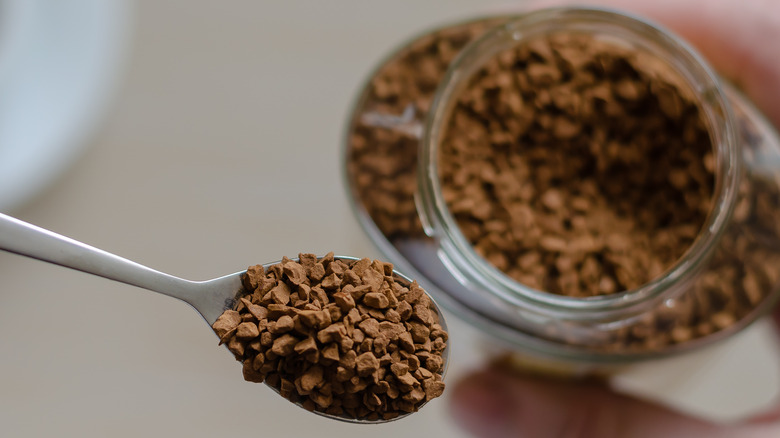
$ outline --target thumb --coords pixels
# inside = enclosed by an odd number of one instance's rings
[[[768,436],[717,425],[682,415],[660,406],[615,393],[601,385],[593,383],[577,383],[520,376],[506,370],[493,368],[467,376],[457,384],[451,394],[451,410],[455,421],[462,427],[476,436],[486,438],[519,437],[543,438],[547,437],[650,438],[664,437],[668,438]]]

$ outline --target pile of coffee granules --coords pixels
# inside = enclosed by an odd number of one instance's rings
[[[421,123],[429,109],[435,90],[449,65],[464,46],[491,27],[505,21],[499,18],[472,22],[440,30],[415,41],[409,46],[396,54],[374,74],[359,102],[359,110],[356,114],[349,132],[347,170],[355,195],[382,233],[390,239],[422,235],[423,231],[414,202],[414,193],[417,187],[416,170],[420,134],[401,122],[395,129],[376,122],[377,115],[401,118],[405,112],[413,116],[411,122]]]
[[[582,34],[569,33],[540,37],[497,55],[476,72],[459,96],[440,145],[439,166],[443,196],[461,231],[478,253],[518,282],[539,290],[577,298],[635,289],[656,277],[680,258],[696,237],[710,208],[713,186],[712,145],[696,103],[687,94],[676,75],[657,59],[630,48]]]
[[[735,107],[743,151],[748,163],[741,185],[734,215],[706,269],[684,294],[663,304],[632,324],[607,332],[599,348],[619,353],[662,351],[734,328],[765,302],[780,280],[780,220],[771,219],[780,217],[780,183],[751,170],[760,159],[762,144],[758,135],[750,131],[750,120]],[[364,116],[377,113],[402,115],[411,106],[416,120],[425,120],[435,89],[456,53],[470,41],[507,18],[496,18],[438,29],[412,42],[383,63],[373,76],[356,108],[347,139],[347,172],[355,198],[390,242],[425,239],[414,203],[418,145],[418,133],[376,125]],[[693,209],[686,203],[682,206],[693,226],[649,236],[662,241],[647,244],[674,250],[679,255],[682,245],[679,239],[691,240],[703,218],[704,207]],[[677,162],[672,167],[658,167],[652,176],[667,178],[672,187],[683,186],[676,193],[690,193],[691,177]],[[674,105],[691,103],[683,92],[681,101],[663,95],[676,86],[674,77],[661,70],[655,80],[668,83],[672,87],[661,87],[658,105],[675,119]],[[712,162],[703,140],[694,151],[702,161],[696,162],[689,156],[682,156],[694,166],[698,179],[702,176],[699,164],[703,161],[707,179],[705,185],[697,181],[702,190],[711,190]],[[519,261],[537,279],[550,269],[539,257],[533,255]],[[534,195],[548,216],[556,206],[560,192],[552,191],[542,199]],[[614,84],[601,88],[625,99],[631,97],[630,80],[627,85]],[[539,100],[563,101],[556,87],[547,87],[539,93]],[[653,267],[653,273],[676,260],[672,254],[652,254],[662,265]],[[584,273],[593,272],[593,262],[602,263],[604,256],[598,251],[584,267]],[[653,138],[669,135],[669,129],[662,125],[657,132],[639,126]],[[618,290],[618,283],[613,279],[600,284],[599,291]],[[608,194],[623,191],[621,178],[614,177]],[[540,219],[539,212],[517,208],[521,217]],[[587,235],[580,240],[565,241],[586,248],[591,245]],[[564,231],[582,221],[574,218],[562,221]],[[560,245],[559,239],[544,239],[548,248]],[[634,272],[636,264],[624,259],[628,266],[620,272]],[[550,333],[551,340],[566,339],[565,333]],[[572,201],[571,209],[588,207],[581,201]],[[653,222],[651,214],[650,226],[663,227],[660,216]],[[708,195],[702,192],[693,201],[704,202]],[[540,123],[550,123],[550,117],[540,114]],[[593,190],[591,184],[579,189],[586,194]],[[567,269],[565,257],[555,269]],[[619,242],[606,240],[618,252]],[[564,135],[566,124],[558,127],[558,135]],[[681,205],[679,198],[672,198],[671,205]],[[503,267],[499,255],[492,262]],[[544,75],[543,68],[529,73]],[[480,127],[473,135],[485,135]],[[659,212],[670,211],[661,204]],[[675,216],[667,221],[679,221],[681,217]],[[586,277],[586,284],[597,284]],[[656,203],[662,201],[648,193]],[[699,125],[697,135],[704,135]],[[618,132],[625,127],[613,126]],[[649,211],[641,205],[638,211]],[[609,151],[615,146],[602,146]],[[655,162],[657,157],[644,157]],[[681,116],[675,120],[685,123]],[[490,238],[483,243],[489,247]],[[578,345],[582,340],[572,339]]]
[[[244,291],[235,310],[226,310],[212,326],[220,339],[243,365],[244,379],[254,382],[265,382],[291,401],[301,403],[307,409],[345,417],[372,420],[394,418],[405,413],[415,412],[421,404],[441,395],[444,389],[442,378],[448,335],[438,323],[439,318],[428,296],[416,282],[409,284],[394,274],[392,265],[378,261],[334,259],[333,252],[319,259],[314,254],[300,254],[297,262],[286,258],[266,270],[260,265],[250,267],[243,278]]]
[[[609,334],[609,339],[599,347],[604,350],[621,352],[661,350],[731,329],[765,303],[769,294],[775,292],[780,280],[780,223],[777,219],[780,215],[780,182],[751,175],[740,184],[738,201],[730,224],[721,237],[718,245],[706,267],[692,282],[686,292],[675,298],[668,300],[651,312],[642,316],[640,320]]]

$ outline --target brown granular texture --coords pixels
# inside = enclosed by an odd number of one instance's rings
[[[360,107],[349,129],[347,171],[357,198],[382,233],[391,240],[398,238],[422,235],[423,231],[414,202],[414,193],[417,187],[416,171],[420,132],[412,129],[414,124],[423,121],[429,109],[435,90],[449,65],[464,46],[489,28],[506,20],[496,18],[468,23],[439,30],[416,40],[395,55],[374,74],[359,102]],[[393,127],[384,126],[376,121],[376,115],[401,117],[405,113],[412,115],[410,123],[401,123]]]
[[[564,235],[576,226],[604,231],[592,207],[594,199],[577,200],[574,194],[600,192],[601,215],[630,231],[631,220],[637,228],[627,236],[617,236],[613,242],[603,235],[595,244],[587,233],[564,240],[566,252],[570,246],[588,249],[602,244],[602,251],[589,252],[582,264],[584,278],[561,280],[546,275],[567,269],[576,257],[542,248],[540,238],[536,253],[517,260],[526,272],[514,274],[529,284],[586,284],[579,291],[614,292],[642,281],[636,274],[648,278],[677,260],[700,227],[712,187],[713,165],[709,142],[699,124],[690,120],[697,110],[673,75],[656,61],[631,66],[637,54],[628,53],[626,59],[598,60],[618,73],[635,72],[634,80],[644,76],[646,94],[638,95],[631,81],[605,81],[595,65],[564,75],[565,65],[557,70],[537,67],[513,74],[512,82],[528,81],[531,74],[541,81],[520,100],[521,112],[532,111],[537,118],[525,129],[558,148],[584,140],[590,130],[614,136],[632,126],[654,139],[668,140],[673,127],[701,139],[691,142],[691,137],[670,138],[669,146],[692,145],[692,150],[667,151],[641,158],[657,165],[643,167],[647,178],[671,196],[668,204],[683,208],[666,220],[652,216],[671,211],[665,200],[644,190],[642,181],[626,172],[630,156],[614,155],[614,144],[603,143],[601,150],[607,154],[596,161],[596,165],[617,167],[617,174],[586,173],[592,182],[576,187],[580,176],[555,179],[529,167],[521,174],[547,183],[544,193],[520,180],[517,184],[532,193],[518,192],[515,196],[529,201],[514,212],[517,222],[553,220],[553,227],[563,228]],[[666,301],[637,320],[619,328],[605,328],[591,348],[630,354],[666,350],[733,329],[763,305],[780,282],[780,182],[759,170],[763,148],[774,148],[774,144],[761,145],[761,136],[751,131],[749,118],[735,107],[746,167],[733,216],[706,267],[678,297]],[[424,238],[414,203],[418,146],[417,133],[370,124],[364,116],[374,113],[401,115],[411,105],[416,119],[425,119],[435,90],[451,60],[465,44],[506,19],[498,18],[439,29],[419,38],[392,56],[374,73],[351,122],[347,144],[347,170],[356,199],[389,241]],[[560,123],[560,117],[570,115],[584,94],[567,96],[565,83],[545,86],[546,75],[558,75],[571,80],[575,72],[603,79],[600,86],[591,87],[591,103],[603,112],[622,110],[636,117],[601,119],[608,125],[589,129],[586,124]],[[532,159],[552,167],[553,172],[583,164],[581,154],[594,159],[589,149],[552,157],[535,148],[538,156],[509,158],[510,147],[529,146],[518,141],[508,145],[499,133],[492,141],[498,146],[493,150],[484,147],[482,161],[491,161],[490,153],[505,154],[507,162],[494,165],[502,171],[519,160]],[[506,272],[517,269],[503,264],[500,250],[490,256],[491,245],[499,250],[515,239],[522,243],[524,236],[498,235],[490,227],[504,228],[494,220],[480,220],[481,211],[466,222],[463,212],[456,214],[465,234],[475,227],[485,232],[483,255]],[[671,252],[651,255],[644,275],[620,248],[620,241],[649,245],[639,249],[641,262],[650,248],[665,248]],[[496,103],[498,88],[485,94],[486,104],[497,103],[495,116],[500,120],[519,102],[514,97]],[[572,336],[565,325],[549,327],[548,338],[582,346],[582,337]],[[616,201],[614,193],[629,192],[625,184],[631,184],[631,190],[643,190],[649,202],[658,203],[658,214],[633,197]],[[526,120],[486,123],[499,132],[508,132],[530,122]],[[467,137],[488,137],[483,125],[469,123],[477,132],[462,132]],[[617,215],[628,206],[648,217],[624,218]],[[618,265],[603,283],[594,273],[611,265]],[[646,127],[642,110],[661,126],[655,132]],[[586,61],[593,48],[564,55]],[[543,242],[549,248],[562,247],[555,234]],[[662,164],[676,153],[692,170],[678,163]],[[649,108],[638,107],[631,99],[645,102],[657,95]],[[485,181],[495,178],[488,167],[487,173],[475,176]],[[472,188],[480,200],[487,182],[482,187]],[[509,219],[497,203],[498,218]],[[638,140],[646,153],[653,152],[643,140]],[[566,139],[567,131],[580,130],[573,138]],[[535,223],[535,227],[549,231],[550,225]],[[680,201],[680,195],[693,197],[690,203]],[[538,64],[537,55],[527,64]],[[617,282],[627,276],[623,287]],[[519,87],[513,93],[523,96]]]
[[[577,297],[600,295],[634,289],[657,277],[681,257],[696,237],[710,209],[713,188],[712,145],[698,108],[677,75],[660,60],[648,54],[583,34],[566,33],[540,37],[492,57],[473,77],[458,97],[440,146],[439,167],[443,196],[461,231],[478,253],[518,282],[543,291]]]
[[[720,239],[707,266],[695,278],[684,293],[659,305],[655,310],[644,315],[634,323],[609,333],[601,348],[610,351],[658,351],[677,344],[681,344],[731,329],[764,305],[769,295],[776,292],[780,281],[780,194],[780,181],[749,171],[759,165],[754,149],[775,146],[753,144],[742,114],[737,112],[743,136],[743,153],[749,170],[739,185],[737,200],[732,218]],[[561,334],[549,333],[557,338]]]
[[[354,260],[336,259],[331,253],[321,258],[308,254],[300,254],[297,262],[287,258],[265,270],[261,265],[251,266],[243,277],[244,291],[235,309],[224,312],[212,326],[220,339],[243,365],[244,379],[254,382],[265,382],[293,402],[300,402],[305,408],[345,417],[372,420],[394,418],[402,414],[414,412],[424,403],[442,394],[444,361],[443,353],[447,345],[448,335],[439,324],[438,316],[428,296],[416,282],[409,284],[395,275],[391,264],[369,259]]]

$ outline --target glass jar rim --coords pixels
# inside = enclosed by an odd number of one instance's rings
[[[426,119],[418,163],[418,208],[426,233],[439,240],[440,244],[450,256],[450,268],[459,270],[458,276],[467,275],[507,302],[549,314],[575,319],[604,319],[619,312],[625,316],[627,309],[640,309],[648,303],[681,291],[686,280],[692,277],[708,260],[734,209],[740,175],[741,161],[736,138],[736,129],[731,108],[714,71],[695,49],[663,27],[642,18],[607,8],[579,7],[555,7],[529,12],[491,30],[465,47],[451,64],[438,87]],[[652,41],[655,49],[674,55],[675,67],[701,102],[715,154],[715,183],[712,198],[712,206],[696,239],[683,255],[661,275],[637,288],[608,295],[580,298],[559,295],[531,288],[512,279],[478,255],[461,231],[443,198],[438,171],[438,141],[444,124],[448,121],[455,95],[482,63],[505,48],[502,43],[516,44],[529,37],[571,29],[604,32],[605,26],[636,39]]]

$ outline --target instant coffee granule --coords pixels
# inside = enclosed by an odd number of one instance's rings
[[[391,264],[369,259],[354,260],[337,259],[331,253],[319,259],[314,254],[300,254],[297,262],[286,258],[266,270],[260,265],[250,267],[242,278],[244,290],[235,309],[225,311],[212,326],[219,338],[243,365],[244,378],[249,381],[267,383],[291,401],[302,403],[303,407],[333,415],[372,420],[394,418],[404,413],[415,412],[421,404],[441,395],[445,386],[442,380],[444,365],[443,353],[447,345],[448,335],[438,323],[439,318],[428,296],[416,282],[409,284],[395,275]]]

